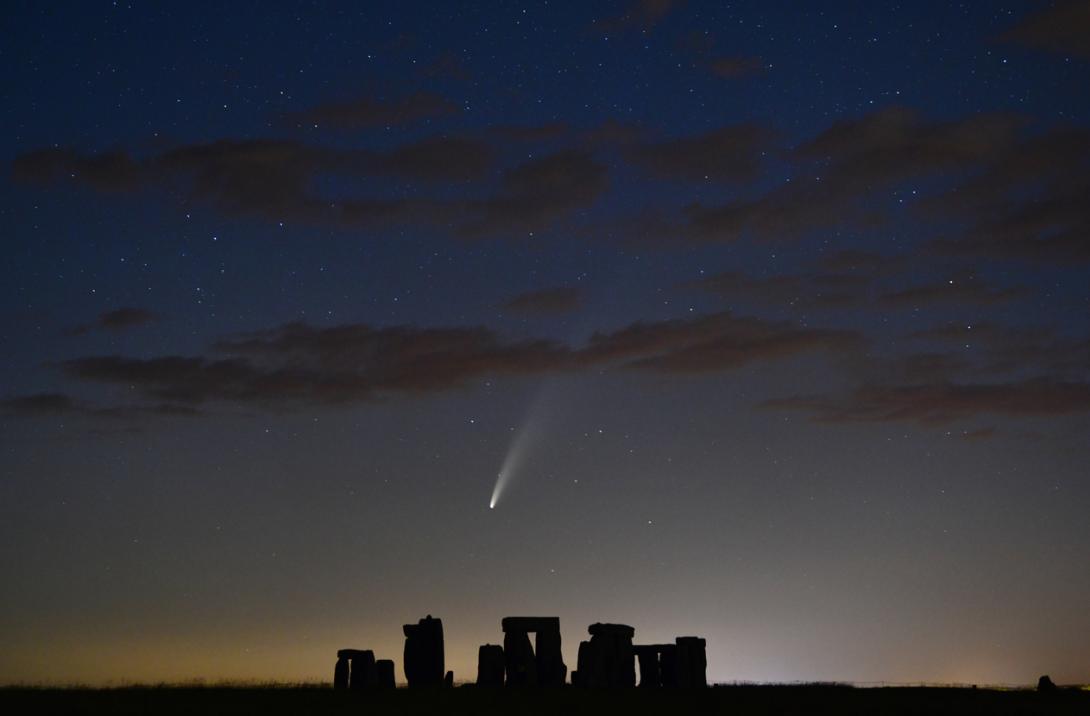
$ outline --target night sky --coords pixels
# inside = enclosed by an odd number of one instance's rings
[[[337,647],[370,648],[401,665],[402,625],[430,613],[445,620],[447,663],[459,681],[475,679],[478,644],[500,642],[504,615],[559,615],[569,669],[592,621],[632,624],[638,644],[705,636],[710,680],[1029,683],[1045,672],[1060,684],[1090,678],[1090,2],[673,2],[623,3],[8,3],[3,6],[0,333],[0,683],[330,678]]]

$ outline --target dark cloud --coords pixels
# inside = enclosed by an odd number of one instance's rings
[[[617,331],[595,333],[583,347],[574,348],[548,340],[506,340],[484,327],[418,328],[408,326],[376,327],[358,324],[320,328],[297,322],[265,331],[229,337],[214,343],[211,355],[136,358],[113,355],[78,358],[60,364],[66,375],[80,381],[121,386],[156,404],[189,408],[218,403],[231,403],[269,409],[368,402],[398,395],[431,393],[460,388],[486,376],[536,374],[592,368],[628,368],[673,373],[695,373],[730,370],[758,362],[779,359],[817,350],[843,350],[856,346],[860,338],[853,332],[805,328],[786,321],[769,321],[722,312],[695,318],[633,324]]]
[[[480,178],[493,166],[494,153],[491,146],[479,141],[455,137],[435,137],[404,145],[388,152],[360,152],[348,159],[358,164],[359,171],[413,179],[422,179],[432,181],[465,181]]]
[[[686,31],[675,39],[676,46],[679,52],[689,55],[697,62],[707,61],[717,44],[717,36],[707,29]]]
[[[35,416],[67,413],[77,410],[78,406],[75,400],[67,395],[59,393],[38,393],[12,397],[0,401],[0,406],[6,413],[22,416]]]
[[[679,374],[718,372],[826,350],[858,363],[859,386],[841,395],[801,395],[767,401],[767,407],[804,410],[823,422],[909,421],[930,426],[987,415],[1026,416],[1071,414],[1090,410],[1090,339],[1068,337],[1047,329],[1015,329],[985,322],[974,327],[951,324],[912,333],[909,340],[927,342],[941,348],[885,358],[873,357],[862,336],[853,331],[809,327],[789,321],[765,320],[724,311],[692,318],[635,323],[616,330],[594,333],[583,346],[570,346],[548,340],[507,340],[485,327],[419,328],[408,326],[376,327],[358,324],[321,328],[299,323],[218,340],[208,355],[151,357],[97,356],[73,359],[60,364],[67,376],[84,382],[116,385],[147,403],[113,408],[88,407],[58,393],[8,398],[4,410],[18,415],[77,414],[119,417],[146,414],[191,414],[216,404],[237,404],[263,409],[348,404],[457,389],[487,377],[612,368]],[[538,292],[513,299],[523,307],[553,305],[563,293]],[[791,295],[796,277],[789,281],[751,284],[771,295]],[[700,287],[715,290],[716,282],[739,280],[728,273]],[[865,277],[848,277],[853,290],[865,285]]]
[[[977,366],[972,357],[961,353],[939,352],[918,352],[879,362],[876,370],[874,366],[864,366],[863,370],[868,374],[881,375],[888,383],[923,384],[947,382],[953,380],[971,378],[978,374]]]
[[[94,329],[118,332],[153,323],[159,319],[157,315],[145,309],[129,307],[123,307],[101,314],[95,322],[78,326],[68,332],[73,335],[83,335]]]
[[[1012,329],[986,321],[973,323],[948,323],[941,326],[914,331],[908,336],[917,339],[959,345],[969,343],[985,342],[989,344],[994,344],[998,342],[1005,342],[1015,335],[1022,337],[1026,336],[1026,331],[1019,329]],[[1029,334],[1034,339],[1040,339],[1054,334],[1051,330],[1044,328],[1030,329]]]
[[[969,172],[1012,144],[1019,121],[1006,115],[978,115],[957,121],[932,122],[905,108],[892,107],[852,120],[841,121],[787,153],[796,168],[796,177],[757,197],[737,199],[717,206],[696,201],[683,209],[683,221],[672,233],[681,237],[703,242],[729,242],[748,237],[764,240],[794,239],[836,227],[875,229],[887,221],[886,212],[868,199],[905,181],[954,176]]]
[[[977,322],[951,323],[942,326],[911,332],[909,338],[957,352],[968,364],[971,374],[1017,374],[1025,371],[1073,380],[1079,380],[1090,375],[1090,336],[1075,337],[1061,333],[1047,326],[1013,327],[986,321]]]
[[[564,313],[576,310],[582,303],[582,292],[579,288],[567,287],[561,287],[527,292],[519,294],[505,303],[504,308],[517,312],[542,314],[549,313]]]
[[[157,321],[157,315],[145,309],[129,307],[123,307],[101,314],[97,323],[102,328],[112,330],[121,330]]]
[[[315,218],[337,214],[335,203],[315,193],[314,183],[322,176],[337,175],[346,177],[393,176],[427,181],[476,179],[490,168],[492,153],[488,145],[464,139],[439,137],[422,140],[385,152],[328,148],[291,141],[255,140],[225,140],[176,148],[140,160],[123,154],[83,155],[69,149],[43,150],[22,155],[13,162],[13,176],[18,180],[43,183],[70,180],[104,191],[134,191],[151,188],[184,193],[192,199],[206,199],[227,212],[260,215],[271,218]]]
[[[938,304],[961,304],[981,306],[994,305],[1025,297],[1029,292],[1025,287],[998,287],[978,278],[970,272],[959,272],[948,279],[932,283],[923,284],[900,290],[883,293],[878,298],[878,303],[883,306],[890,307],[912,308]]]
[[[832,308],[866,305],[871,284],[869,277],[849,274],[805,274],[783,275],[756,278],[735,272],[726,272],[682,284],[681,288],[707,291],[743,303],[806,308]]]
[[[615,332],[594,334],[578,358],[585,363],[624,361],[628,367],[670,373],[699,373],[739,368],[752,363],[781,358],[820,349],[845,350],[859,345],[860,337],[855,332],[804,328],[787,321],[774,321],[738,316],[728,310],[687,320],[673,320],[650,323],[637,323]]]
[[[718,206],[696,201],[683,209],[683,222],[669,233],[692,241],[721,243],[737,241],[746,238],[769,241],[782,240],[795,240],[808,234],[842,224],[849,224],[864,228],[878,226],[883,218],[875,212],[862,209],[855,204],[861,197],[813,180],[806,180],[782,185],[755,199],[734,200]]]
[[[603,32],[617,32],[629,30],[649,30],[663,20],[669,13],[682,5],[684,0],[633,0],[625,11],[619,15],[602,19],[596,22],[596,27]]]
[[[107,383],[128,383],[150,396],[169,401],[198,403],[219,396],[230,398],[243,398],[248,396],[247,387],[260,378],[258,372],[246,362],[239,360],[208,360],[204,358],[175,356],[144,359],[115,356],[98,356],[68,360],[61,365],[69,376],[85,381]]]
[[[904,289],[880,291],[874,279],[886,268],[898,262],[893,259],[877,255],[845,254],[825,263],[847,269],[863,265],[870,270],[853,272],[788,274],[754,277],[736,272],[727,272],[709,276],[678,285],[684,289],[696,289],[714,293],[732,301],[753,305],[806,308],[914,308],[940,304],[982,306],[999,304],[1029,295],[1024,287],[996,287],[966,271],[954,272],[949,279],[912,286]]]
[[[488,145],[469,139],[446,137],[433,137],[400,146],[385,152],[362,149],[337,149],[286,141],[225,141],[185,147],[168,152],[149,163],[149,169],[158,177],[169,179],[179,175],[192,177],[195,189],[222,196],[246,198],[241,204],[262,203],[258,196],[264,193],[289,198],[298,203],[304,203],[314,178],[323,174],[332,174],[350,177],[387,176],[428,181],[470,180],[481,177],[492,165],[492,150]]]
[[[647,134],[647,130],[638,124],[623,122],[613,119],[608,119],[598,126],[583,132],[581,136],[581,142],[588,147],[609,147],[624,146],[635,143]]]
[[[608,185],[607,168],[593,158],[589,152],[577,151],[562,151],[545,157],[534,159],[504,172],[500,188],[492,197],[482,200],[469,201],[465,205],[470,217],[458,230],[459,235],[471,237],[492,235],[505,232],[520,233],[546,228],[558,219],[577,209],[590,206],[606,191]]]
[[[1029,261],[1070,262],[1084,263],[1090,261],[1090,179],[1081,176],[1070,183],[1054,185],[1031,198],[1013,197],[1000,200],[990,206],[968,214],[969,228],[957,237],[934,239],[928,245],[933,252],[948,256]]]
[[[990,439],[996,435],[997,431],[994,427],[987,427],[978,429],[961,431],[958,435],[960,439],[968,441],[977,441]]]
[[[1085,173],[1090,155],[1090,129],[1060,125],[1025,136],[992,155],[984,164],[981,171],[953,188],[924,203],[924,207],[940,211],[944,209],[956,212],[968,209],[986,209],[1016,193],[1024,193],[1031,188],[1046,189],[1070,183]]]
[[[571,131],[571,127],[565,122],[552,122],[538,125],[501,125],[494,127],[489,130],[490,135],[502,141],[536,143],[553,141],[567,137]]]
[[[1090,262],[1090,131],[1081,128],[1059,127],[1029,137],[997,154],[983,170],[958,186],[922,201],[919,212],[924,219],[933,219],[962,228],[929,243],[931,249],[940,254],[971,257],[1061,262]]]
[[[951,323],[910,333],[909,340],[890,356],[858,355],[851,375],[858,385],[844,394],[801,395],[768,401],[766,406],[807,411],[822,422],[913,422],[932,426],[991,414],[1013,417],[1063,415],[1090,411],[1090,336],[1074,337],[1043,326],[1015,327],[989,322],[972,323]],[[926,343],[928,350],[913,353],[913,344]]]
[[[113,151],[94,155],[57,147],[23,154],[12,163],[15,180],[40,183],[76,182],[110,193],[156,190],[185,201],[204,201],[229,214],[357,229],[424,227],[466,238],[525,235],[548,230],[595,204],[609,190],[608,169],[599,155],[618,156],[656,180],[700,182],[699,198],[684,205],[676,187],[662,187],[661,201],[646,202],[637,215],[599,220],[636,241],[731,242],[744,239],[785,241],[834,232],[898,231],[908,221],[926,241],[930,253],[949,257],[1074,262],[1090,261],[1090,131],[1060,126],[1026,136],[1020,120],[1004,114],[981,114],[950,121],[931,121],[908,109],[893,107],[836,123],[794,148],[780,148],[773,129],[755,123],[722,127],[697,135],[650,139],[640,128],[611,123],[580,132],[560,122],[533,126],[500,126],[475,136],[432,136],[383,151],[309,144],[298,140],[227,140],[180,146],[147,154]],[[857,252],[827,257],[821,268],[830,273],[899,270],[905,261]],[[554,142],[564,149],[497,171],[497,154],[512,142]],[[786,163],[791,177],[768,188],[762,180],[767,156]],[[731,185],[723,201],[707,183]],[[375,178],[403,180],[396,193]],[[908,297],[887,296],[891,305]]]
[[[709,62],[709,68],[714,75],[724,78],[733,79],[762,74],[767,70],[767,65],[758,57],[720,57]]]
[[[815,262],[815,266],[827,272],[838,273],[860,272],[873,276],[879,276],[899,271],[905,268],[907,261],[903,255],[889,255],[868,251],[852,249],[844,249],[822,254]]]
[[[856,190],[877,184],[941,172],[972,168],[1012,145],[1022,120],[1007,114],[980,114],[957,120],[936,122],[925,120],[915,111],[902,107],[890,107],[854,120],[839,121],[813,139],[797,147],[792,154],[797,160],[818,162],[825,166],[824,180]]]
[[[362,324],[319,329],[305,324],[290,324],[271,330],[225,339],[214,345],[217,352],[228,357],[191,357],[173,356],[145,359],[110,356],[82,358],[63,363],[66,374],[85,381],[134,386],[141,394],[158,400],[192,405],[214,402],[230,402],[280,408],[302,405],[332,405],[375,400],[390,394],[432,392],[459,387],[482,375],[538,372],[559,367],[569,353],[564,347],[545,341],[505,342],[484,328],[416,329],[408,327],[374,328]]]
[[[631,146],[625,153],[626,159],[659,178],[736,183],[752,181],[759,176],[765,152],[770,149],[774,131],[756,124],[740,124],[717,129],[705,134]]]
[[[457,105],[439,95],[427,92],[418,92],[410,95],[393,99],[366,97],[351,101],[322,104],[305,111],[286,115],[287,121],[303,125],[329,126],[337,129],[348,130],[415,123],[425,119],[439,118],[455,114],[461,110]]]
[[[203,413],[199,410],[190,406],[165,403],[125,405],[102,407],[89,404],[62,393],[38,393],[8,398],[0,402],[0,411],[18,417],[37,417],[50,416],[104,418],[123,420],[133,420],[151,416],[195,416]]]
[[[473,79],[473,75],[468,69],[460,56],[451,52],[442,52],[432,62],[421,67],[418,71],[418,75],[425,78],[443,80],[451,80],[463,82],[467,82]]]
[[[760,57],[716,54],[715,50],[719,43],[716,34],[706,29],[692,31],[679,37],[677,45],[680,52],[690,56],[694,66],[706,67],[712,75],[725,79],[737,79],[762,74],[771,68]]]
[[[696,201],[683,209],[684,222],[672,232],[686,239],[701,242],[731,242],[750,237],[761,240],[794,239],[812,231],[836,225],[856,212],[847,213],[841,206],[843,198],[832,197],[825,187],[810,183],[804,184],[795,183],[782,186],[756,199],[736,200],[715,207]]]
[[[138,162],[125,153],[116,151],[90,155],[82,154],[71,148],[50,148],[27,152],[16,157],[12,164],[12,176],[16,181],[43,185],[67,179],[79,182],[107,192],[126,192],[141,188],[145,172]]]
[[[607,169],[587,152],[570,150],[535,158],[503,171],[498,188],[489,196],[477,199],[434,198],[426,194],[405,198],[344,197],[335,199],[318,195],[315,185],[322,176],[337,175],[351,179],[373,176],[395,176],[424,181],[466,181],[478,179],[491,167],[493,153],[488,145],[472,140],[442,137],[422,140],[387,152],[322,148],[290,141],[223,141],[179,148],[142,160],[129,159],[103,162],[95,155],[85,156],[66,150],[49,150],[20,156],[14,163],[15,177],[25,181],[78,181],[99,189],[137,189],[155,187],[209,202],[227,213],[346,226],[375,226],[398,223],[453,225],[457,234],[470,237],[541,230],[573,210],[591,204],[607,189]]]
[[[814,420],[822,422],[914,422],[923,425],[939,425],[985,415],[1024,416],[1051,416],[1090,412],[1090,382],[1061,382],[1046,378],[1037,378],[1003,383],[942,383],[903,385],[865,385],[844,396],[797,396],[766,401],[766,407],[801,410],[812,413]]]
[[[1046,8],[1030,14],[1017,25],[1000,36],[1001,41],[1019,44],[1024,46],[1061,54],[1090,58],[1090,3],[1085,0],[1061,0]]]

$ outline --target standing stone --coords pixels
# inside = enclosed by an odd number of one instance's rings
[[[503,686],[505,673],[505,657],[503,647],[499,645],[486,644],[479,647],[477,685],[483,687],[498,687]]]
[[[578,648],[577,657],[577,669],[572,672],[572,685],[582,687],[591,686],[594,680],[592,672],[597,673],[596,667],[591,663],[595,661],[597,654],[595,650],[591,645],[589,641],[581,641]]]
[[[614,687],[634,687],[636,682],[635,675],[635,662],[632,641],[634,634],[634,628],[628,625],[599,623],[590,626],[588,630],[592,636],[591,640],[592,646],[596,640],[602,642],[605,686]]]
[[[510,631],[505,633],[503,649],[505,662],[506,680],[507,686],[523,687],[537,685],[537,666],[529,637],[525,631]]]
[[[635,661],[632,641],[634,629],[627,625],[595,623],[588,628],[592,640],[580,643],[578,668],[579,676],[578,681],[580,686],[599,687],[635,687]]]
[[[602,663],[602,656],[599,644],[593,644],[589,641],[581,641],[579,646],[577,660],[577,669],[573,674],[573,684],[582,687],[594,687],[603,685],[604,680]]]
[[[563,686],[567,675],[567,666],[563,663],[559,617],[506,617],[500,622],[505,635],[505,655],[509,685]],[[535,644],[527,649],[529,642],[529,633],[535,633]],[[507,649],[508,640],[515,646],[516,653]],[[511,682],[512,670],[516,673],[516,683]]]
[[[344,657],[338,657],[335,667],[333,685],[334,690],[346,690],[349,685],[349,660]]]
[[[665,644],[661,646],[659,654],[659,665],[661,682],[664,687],[676,687],[679,685],[678,681],[677,648],[676,644]]]
[[[638,645],[633,647],[638,661],[640,674],[638,687],[645,688],[653,688],[663,686],[660,665],[660,645]]]
[[[394,661],[388,659],[376,660],[375,666],[375,670],[378,688],[385,689],[396,689],[395,668]]]
[[[563,661],[561,649],[561,637],[558,624],[556,629],[539,630],[536,635],[536,660],[538,679],[538,685],[545,687],[560,687],[566,682],[567,668]]]
[[[377,684],[376,664],[373,651],[369,650],[360,650],[351,652],[351,663],[350,690],[359,691],[374,688]]]
[[[707,686],[706,671],[706,643],[704,639],[690,636],[676,638],[678,685],[684,688],[701,688]]]
[[[410,687],[431,686],[439,686],[443,683],[445,672],[442,621],[429,615],[415,624],[404,625],[403,629],[406,637],[404,656],[404,666],[406,678]]]

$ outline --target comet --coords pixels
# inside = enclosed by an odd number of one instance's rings
[[[530,402],[524,419],[520,427],[515,431],[501,465],[489,503],[489,509],[495,509],[505,491],[517,475],[524,472],[527,459],[557,423],[570,404],[562,381],[557,378],[550,378],[541,383],[534,398]],[[573,327],[571,339],[582,334],[593,325],[595,311],[587,310],[579,324]]]
[[[534,447],[544,435],[544,418],[543,401],[540,394],[532,404],[522,425],[515,431],[500,468],[489,503],[489,509],[495,509],[505,491],[517,475],[523,472],[528,455],[532,453]]]

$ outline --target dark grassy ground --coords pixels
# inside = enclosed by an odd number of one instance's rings
[[[362,694],[335,692],[328,687],[174,686],[99,689],[79,688],[0,688],[0,714],[74,713],[79,714],[264,714],[347,714],[376,716],[530,714],[604,716],[608,714],[727,714],[734,716],[757,714],[1075,714],[1090,715],[1090,691],[1064,689],[1048,695],[1029,690],[1006,690],[924,687],[858,688],[830,685],[718,686],[700,691],[589,691],[569,688],[537,691],[485,690],[468,687],[436,691],[397,691]]]

